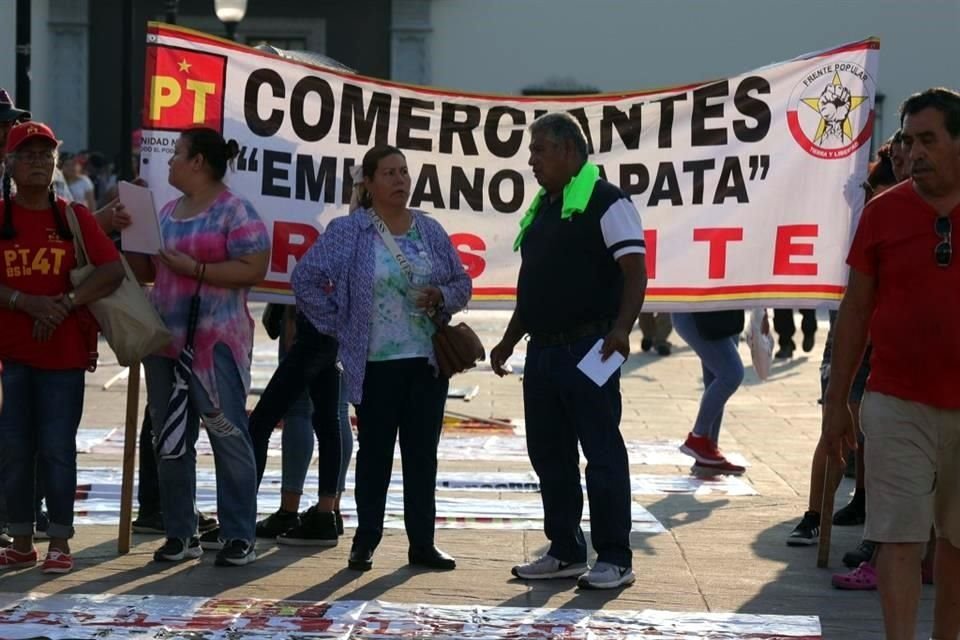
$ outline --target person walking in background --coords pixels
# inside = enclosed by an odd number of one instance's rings
[[[778,335],[779,350],[775,354],[776,359],[791,359],[796,348],[794,337],[796,331],[793,309],[774,309],[774,329]],[[808,353],[812,350],[815,344],[815,336],[817,328],[816,309],[800,309],[801,316],[802,346],[803,352]]]
[[[744,368],[738,349],[739,337],[745,327],[744,312],[739,310],[673,314],[673,324],[678,334],[694,351],[700,360],[703,374],[704,391],[693,428],[679,449],[695,459],[693,471],[700,472],[739,475],[745,473],[745,467],[730,462],[720,450],[718,445],[725,405],[743,382]]]
[[[653,348],[661,356],[669,356],[672,351],[672,345],[668,339],[673,330],[670,313],[658,312],[660,313],[640,313],[638,324],[642,333],[641,347],[642,351],[646,352]]]

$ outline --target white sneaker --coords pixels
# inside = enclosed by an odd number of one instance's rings
[[[519,578],[532,580],[543,579],[550,579],[572,577],[582,574],[587,568],[587,563],[570,563],[564,562],[547,554],[531,562],[514,566],[511,571],[513,575]]]
[[[630,567],[621,567],[605,562],[596,562],[594,566],[578,578],[577,587],[584,589],[611,589],[635,583],[635,575]]]

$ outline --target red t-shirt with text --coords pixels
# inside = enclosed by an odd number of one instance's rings
[[[918,195],[909,179],[870,201],[863,213],[847,259],[851,268],[875,279],[875,310],[869,326],[872,346],[871,369],[867,390],[946,409],[960,409],[960,331],[956,322],[960,315],[960,255],[955,252],[949,267],[938,267],[935,257],[935,247],[942,241],[935,231],[937,211]],[[960,239],[960,206],[949,214],[955,238]]]
[[[77,265],[73,240],[64,240],[59,237],[52,209],[31,210],[12,203],[16,236],[13,240],[0,239],[0,283],[25,295],[51,295],[65,294],[73,289],[68,274]],[[96,323],[86,308],[77,308],[55,330],[50,340],[40,343],[33,338],[34,319],[23,311],[19,300],[16,312],[6,307],[0,308],[0,360],[16,362],[41,369],[86,369],[89,362],[91,329],[96,332]],[[82,232],[90,261],[97,266],[120,259],[118,251],[88,210],[81,205],[72,204]],[[65,200],[58,199],[58,207],[66,225]],[[0,198],[0,229],[6,216],[4,203]]]

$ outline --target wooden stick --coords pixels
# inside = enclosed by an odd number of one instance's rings
[[[831,458],[827,454],[824,467],[824,475],[823,492],[821,500],[820,517],[820,531],[817,561],[817,567],[822,568],[828,567],[832,532],[832,522],[835,498],[838,483],[834,477],[840,470],[834,468]]]
[[[138,434],[140,382],[140,362],[133,364],[130,368],[127,393],[125,430],[122,469],[122,481],[120,503],[120,517],[118,535],[118,553],[122,555],[130,552],[131,542],[132,502],[133,496],[135,454]]]
[[[444,414],[449,416],[462,419],[472,420],[488,424],[512,429],[516,427],[514,424],[507,422],[490,418],[485,418],[448,410],[444,410]]]

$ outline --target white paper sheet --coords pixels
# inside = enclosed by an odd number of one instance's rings
[[[603,342],[601,338],[591,349],[578,364],[578,368],[596,384],[601,387],[609,378],[623,363],[626,359],[618,352],[613,352],[606,361],[601,361],[601,349]]]
[[[132,224],[121,232],[121,241],[124,250],[137,253],[156,255],[162,247],[160,227],[151,192],[148,188],[136,185],[122,180],[118,185],[118,191],[119,199],[131,216]]]

